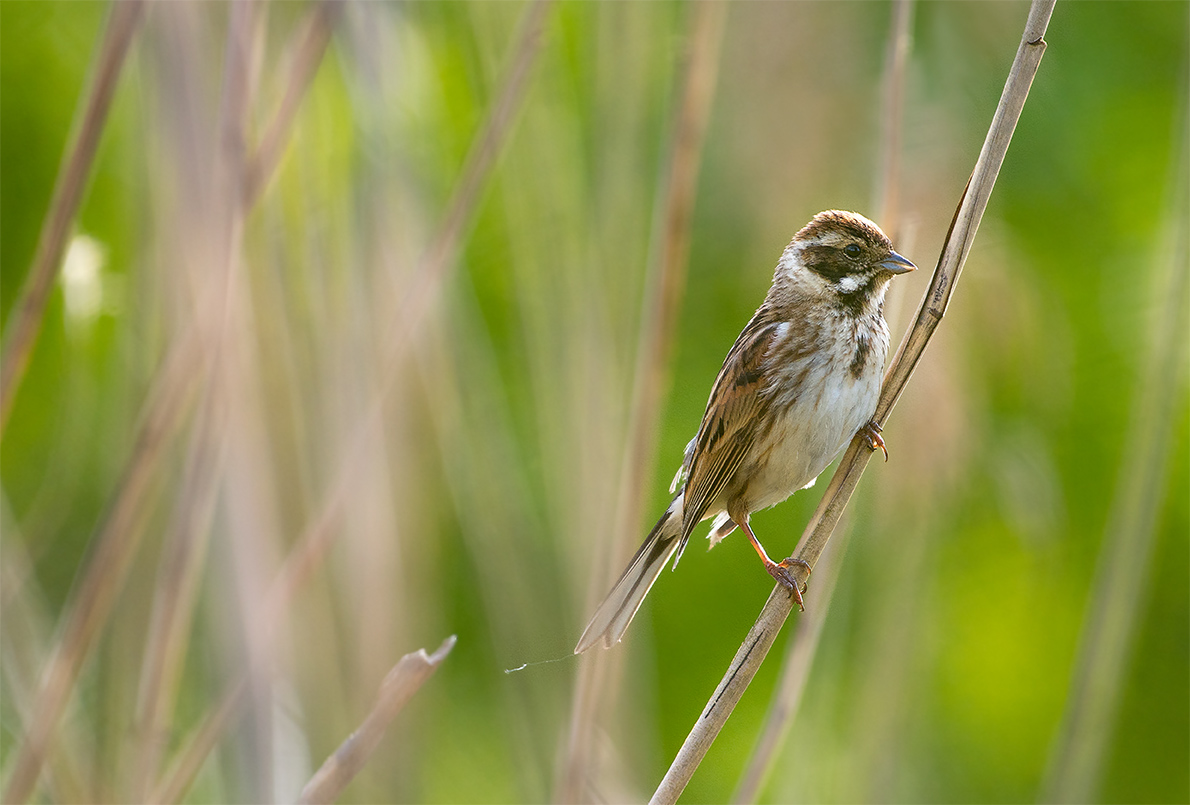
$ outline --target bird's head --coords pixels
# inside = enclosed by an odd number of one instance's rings
[[[893,250],[890,240],[874,222],[854,212],[829,210],[818,214],[794,236],[778,263],[770,296],[777,296],[776,302],[787,301],[781,297],[820,300],[857,313],[882,300],[886,285],[893,276],[914,270],[917,266]]]

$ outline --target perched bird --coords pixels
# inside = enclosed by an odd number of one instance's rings
[[[744,532],[769,572],[802,606],[802,596],[790,567],[807,564],[794,558],[772,561],[748,524],[751,513],[784,501],[797,490],[807,488],[861,429],[871,449],[885,449],[874,416],[890,340],[882,306],[890,278],[916,269],[914,264],[894,251],[889,239],[874,222],[853,212],[832,210],[819,213],[793,237],[777,264],[771,286],[763,302],[731,348],[716,379],[696,437],[686,447],[684,461],[670,489],[676,495],[603,602],[599,606],[575,648],[576,655],[601,642],[609,648],[621,639],[644,598],[671,556],[675,567],[697,523],[713,517],[709,538],[712,546],[738,527]]]

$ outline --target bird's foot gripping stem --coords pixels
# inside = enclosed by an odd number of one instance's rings
[[[746,517],[732,519],[739,525],[760,557],[767,572],[780,584],[788,590],[798,606],[800,611],[804,611],[803,595],[805,588],[799,588],[796,575],[790,571],[792,567],[799,566],[805,568],[807,580],[812,570],[808,563],[800,558],[790,557],[780,562],[775,562],[771,560],[753,532]]]
[[[873,451],[878,449],[882,451],[886,462],[888,461],[889,455],[884,441],[880,434],[882,433],[882,427],[873,420],[867,423],[860,431],[869,449]]]
[[[808,580],[805,587],[799,588],[796,575],[790,569],[796,566],[804,567],[808,579],[812,569],[808,563],[800,559],[790,557],[778,563],[771,562],[765,566],[767,570],[773,578],[790,592],[800,611],[804,611],[803,595],[808,587]]]

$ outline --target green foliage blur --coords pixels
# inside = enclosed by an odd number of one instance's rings
[[[216,332],[215,371],[185,403],[134,519],[140,545],[58,726],[37,801],[130,801],[164,774],[192,731],[249,661],[267,666],[183,801],[292,801],[315,768],[367,715],[383,675],[402,655],[458,634],[456,649],[397,719],[372,761],[344,793],[344,802],[548,802],[567,746],[578,659],[569,653],[622,555],[609,557],[640,327],[691,8],[682,2],[563,2],[549,9],[539,55],[505,143],[406,354],[389,357],[420,264],[438,233],[470,147],[503,85],[526,4],[470,2],[347,3],[299,111],[277,172],[246,216],[230,261],[212,247],[210,154],[217,154],[228,6],[212,2],[152,4],[127,62],[60,277],[0,448],[3,539],[0,770],[10,772],[35,691],[95,536],[121,492],[149,401],[173,348],[193,329]],[[1173,396],[1174,423],[1153,459],[1152,533],[1098,793],[1101,802],[1190,802],[1190,433],[1185,316],[1174,331],[1176,364],[1150,372],[1173,271],[1187,271],[1187,256],[1166,246],[1185,179],[1189,6],[1186,2],[1059,2],[1048,31],[1048,49],[950,310],[885,430],[891,461],[871,463],[845,520],[847,549],[799,712],[763,802],[1036,802],[1062,722],[1112,523],[1135,469],[1146,393]],[[667,501],[666,489],[726,351],[763,296],[780,249],[817,210],[840,207],[874,214],[888,3],[773,2],[730,5],[698,185],[688,271],[640,536]],[[693,543],[675,574],[664,573],[621,645],[600,717],[588,795],[603,801],[648,799],[772,588],[746,541],[732,537],[708,556]],[[911,320],[1003,86],[1029,6],[1023,2],[917,3],[902,132],[896,247],[925,270],[896,283],[887,307],[895,341]],[[9,326],[109,9],[101,3],[6,0],[0,6],[0,322]],[[192,596],[163,748],[148,771],[139,719],[147,641],[169,545],[192,522],[197,536]],[[687,802],[728,801],[760,730],[796,615],[685,793]],[[259,74],[249,89],[248,142],[258,142],[283,98],[310,4],[277,2],[259,10]],[[328,509],[331,545],[270,636],[259,614],[285,557]],[[754,519],[755,530],[774,555],[791,553],[826,481]],[[209,503],[195,502],[195,455],[214,455]]]

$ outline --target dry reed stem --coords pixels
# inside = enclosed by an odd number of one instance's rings
[[[536,0],[525,12],[516,42],[512,67],[507,73],[499,96],[474,140],[441,225],[410,283],[407,295],[388,335],[390,347],[385,359],[386,370],[378,391],[350,441],[347,455],[340,465],[332,490],[314,522],[306,530],[287,558],[270,597],[276,617],[280,617],[296,592],[320,563],[335,535],[334,525],[343,499],[352,487],[352,472],[359,463],[358,457],[380,427],[383,407],[400,373],[401,362],[414,337],[420,322],[434,302],[461,245],[462,238],[474,215],[480,194],[506,141],[512,121],[523,100],[530,71],[540,51],[541,35],[552,0]]]
[[[234,5],[229,19],[220,118],[222,138],[216,159],[221,163],[222,193],[219,211],[223,251],[214,270],[201,273],[214,279],[210,297],[218,307],[209,318],[204,310],[198,310],[196,327],[205,333],[210,371],[202,373],[202,397],[188,450],[183,482],[160,562],[142,665],[134,727],[138,744],[130,790],[137,800],[145,800],[151,782],[157,778],[160,756],[168,741],[178,681],[183,669],[192,614],[199,591],[211,520],[214,513],[227,438],[227,404],[223,365],[229,334],[229,291],[238,273],[244,220],[248,210],[246,159],[246,125],[259,77],[265,29],[265,7],[243,1]]]
[[[670,159],[662,189],[660,219],[654,230],[658,250],[647,279],[649,293],[643,304],[627,445],[622,468],[614,555],[607,580],[615,579],[624,557],[638,540],[646,489],[655,464],[657,422],[670,375],[670,363],[686,280],[691,227],[702,151],[718,72],[719,56],[728,5],[722,1],[700,3],[692,9],[690,42],[682,91],[670,144]]]
[[[29,709],[35,697],[38,674],[47,655],[47,637],[52,635],[52,617],[37,585],[33,583],[33,562],[18,527],[4,510],[2,517],[5,539],[0,542],[0,590],[4,591],[0,605],[0,672],[7,695],[7,717],[22,725],[30,723]],[[95,795],[86,791],[83,781],[95,779],[94,771],[78,741],[68,740],[77,736],[67,734],[61,739],[66,745],[49,757],[41,778],[47,797],[56,802],[83,802],[95,799]]]
[[[669,368],[685,284],[691,228],[701,156],[714,93],[728,3],[717,1],[696,4],[691,10],[689,46],[684,65],[680,101],[675,111],[666,173],[660,188],[658,211],[653,229],[654,253],[646,283],[649,290],[643,303],[629,426],[621,470],[613,534],[605,573],[595,575],[599,587],[591,589],[594,595],[607,588],[639,534],[648,483],[655,466],[657,420],[669,380]],[[580,668],[573,701],[568,747],[554,799],[561,802],[579,802],[590,759],[596,710],[608,700],[603,687],[612,675],[601,666],[614,660],[602,652],[592,652]]]
[[[1170,450],[1177,427],[1179,388],[1185,381],[1187,316],[1187,294],[1190,289],[1190,254],[1187,220],[1190,215],[1187,139],[1190,125],[1184,92],[1183,109],[1164,239],[1163,270],[1154,285],[1161,306],[1151,333],[1151,345],[1132,405],[1132,419],[1124,444],[1128,445],[1097,563],[1062,725],[1052,747],[1047,772],[1041,790],[1040,802],[1072,803],[1097,801],[1122,687],[1133,653],[1135,631],[1142,613],[1156,535],[1157,518],[1166,492]]]
[[[879,425],[885,422],[944,313],[977,230],[1045,48],[1044,34],[1056,0],[1034,0],[1014,62],[974,171],[962,195],[933,276],[910,331],[906,335],[887,374],[874,418]],[[777,585],[653,796],[652,803],[675,803],[758,669],[793,606],[792,598],[784,588]],[[858,433],[845,453],[802,537],[795,556],[813,566],[820,556],[872,453]],[[801,570],[798,581],[804,583],[806,574]]]
[[[135,800],[144,801],[148,795],[148,785],[157,777],[159,760],[169,738],[169,723],[178,681],[188,646],[189,627],[198,591],[218,489],[218,471],[226,447],[218,436],[221,431],[212,420],[214,411],[202,410],[194,432],[183,477],[183,485],[161,558],[141,667],[134,732],[138,747],[135,753],[136,768],[130,791]]]
[[[774,696],[767,711],[765,723],[732,798],[734,803],[748,803],[757,800],[799,710],[801,697],[812,666],[823,624],[830,606],[848,533],[845,528],[835,539],[836,551],[824,554],[824,558],[838,553],[840,558],[829,562],[822,586],[816,586],[815,597],[817,605],[801,616],[798,630],[789,642]],[[913,0],[897,0],[893,7],[884,69],[882,113],[880,125],[878,171],[874,192],[875,218],[897,242],[895,234],[899,229],[898,189],[900,182],[900,148],[905,76],[911,44],[911,33],[914,5]]]
[[[880,167],[873,196],[876,219],[896,243],[900,216],[899,201],[901,138],[906,67],[912,44],[912,26],[914,14],[914,0],[896,0],[893,9],[884,69],[878,163]]]
[[[209,378],[213,356],[199,326],[193,325],[177,339],[166,358],[149,395],[135,445],[116,492],[115,500],[96,533],[82,579],[73,589],[59,637],[45,667],[29,725],[12,768],[3,801],[10,803],[25,801],[32,792],[55,729],[94,638],[103,629],[139,544],[143,503],[166,445],[184,418],[204,378]],[[246,80],[227,78],[223,99],[224,155],[234,166],[231,182],[235,198],[243,198],[243,120],[247,111]],[[228,235],[241,229],[234,219],[242,219],[242,204],[228,205],[235,212]],[[235,69],[244,73],[252,60],[246,57]],[[229,49],[229,59],[244,56]],[[237,251],[229,240],[227,254]],[[117,3],[117,7],[132,6],[140,3]]]
[[[176,802],[184,795],[205,762],[210,750],[217,742],[231,717],[237,713],[248,687],[248,675],[245,671],[234,681],[215,710],[209,714],[184,743],[187,749],[179,752],[170,768],[146,801],[151,804]]]
[[[896,0],[893,9],[884,69],[882,97],[882,111],[880,127],[877,183],[874,189],[874,210],[876,219],[896,244],[900,242],[900,212],[899,199],[902,126],[906,69],[912,45],[912,29],[915,7],[914,0]]]
[[[428,313],[454,260],[485,185],[504,146],[512,122],[523,101],[529,76],[539,54],[542,34],[553,0],[536,0],[524,13],[512,52],[512,65],[503,78],[500,94],[475,137],[439,229],[409,286],[409,291],[389,333],[391,345],[385,361],[386,370],[376,394],[352,438],[329,491],[313,521],[306,528],[287,557],[269,592],[265,623],[279,624],[295,595],[321,563],[337,534],[337,522],[362,454],[380,425],[384,403],[399,377],[400,364],[422,318]],[[151,802],[173,802],[183,796],[248,691],[247,680],[253,669],[244,669],[233,681],[216,707],[209,711],[179,752],[169,773],[154,787]]]
[[[333,802],[367,762],[383,737],[388,727],[407,702],[434,673],[453,648],[457,639],[453,634],[430,656],[424,649],[405,655],[383,679],[376,704],[357,730],[352,733],[324,763],[303,789],[297,801],[303,805],[312,805]]]
[[[76,118],[76,128],[70,137],[47,214],[43,222],[34,258],[5,332],[0,367],[0,433],[4,429],[39,333],[49,296],[59,272],[68,234],[82,198],[123,65],[133,38],[143,17],[143,3],[139,0],[113,3],[88,90],[83,96],[81,115]]]
[[[824,623],[827,618],[848,542],[848,533],[845,528],[825,548],[815,575],[815,606],[807,609],[799,618],[797,634],[790,641],[776,689],[759,736],[732,798],[732,802],[741,805],[756,801],[771,772],[798,712],[805,685],[811,670]]]
[[[286,86],[277,110],[261,138],[255,152],[246,167],[243,196],[245,206],[250,209],[258,199],[275,171],[287,144],[297,111],[321,63],[345,3],[332,0],[323,0],[309,16],[299,40]]]
[[[394,365],[409,344],[420,323],[434,302],[474,215],[482,191],[507,138],[509,129],[522,102],[530,74],[540,52],[543,29],[554,0],[534,0],[520,22],[511,64],[503,80],[501,91],[470,147],[459,178],[454,187],[443,221],[410,282],[399,312],[395,319],[394,352],[389,361]]]
[[[144,513],[142,503],[157,476],[154,470],[183,413],[188,409],[194,390],[192,362],[188,353],[178,352],[164,370],[146,407],[147,412],[117,490],[115,501],[91,541],[85,570],[71,592],[57,639],[41,675],[40,686],[4,792],[4,803],[18,803],[27,800],[35,784],[51,739],[93,640],[106,622],[140,541]]]

